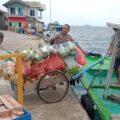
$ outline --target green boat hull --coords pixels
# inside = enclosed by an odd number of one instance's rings
[[[94,120],[112,120],[113,118],[111,117],[113,113],[114,114],[120,115],[120,103],[118,103],[109,99],[105,99],[103,96],[104,92],[104,88],[107,75],[107,73],[110,63],[110,58],[106,58],[105,60],[99,63],[93,67],[89,69],[83,73],[83,78],[81,79],[81,83],[77,84],[74,86],[72,86],[73,89],[78,98],[80,99],[81,95],[84,94],[85,94],[85,89],[90,89],[86,92],[89,94],[90,98],[96,107],[97,109],[95,111],[95,116]],[[109,94],[116,94],[120,96],[120,86],[117,86],[114,84],[117,80],[113,71],[112,79],[110,85]],[[84,69],[92,64],[93,64],[101,59],[101,57],[90,56],[86,56],[87,64],[81,69]],[[91,87],[89,88],[90,83],[93,81],[94,78],[94,81]]]

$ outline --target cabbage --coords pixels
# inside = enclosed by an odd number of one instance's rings
[[[57,52],[57,51],[53,46],[49,46],[48,51],[50,52],[48,53],[52,53],[56,54]]]
[[[70,55],[71,56],[75,55],[77,47],[73,42],[68,42],[68,47],[70,50],[69,56]]]
[[[39,54],[35,54],[34,57],[36,60],[40,60],[40,58]]]
[[[71,50],[75,50],[76,49],[76,45],[74,43],[70,42],[68,42],[68,48]]]
[[[27,50],[23,50],[22,53],[28,54],[28,51]]]
[[[67,45],[64,45],[64,48],[66,56],[68,56],[70,52],[70,50]]]
[[[48,57],[49,55],[48,47],[46,46],[44,46],[44,47],[40,49],[40,51],[43,55],[44,58]]]
[[[39,53],[40,50],[38,49],[34,49],[34,53]]]
[[[30,49],[28,49],[28,53],[27,58],[30,59],[34,59],[34,50]]]
[[[65,57],[66,55],[65,49],[63,45],[61,43],[57,49],[58,49],[58,52],[61,57]]]

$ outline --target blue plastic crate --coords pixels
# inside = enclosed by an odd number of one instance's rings
[[[18,117],[11,120],[31,120],[31,113],[29,112],[25,109],[24,110],[24,115]]]

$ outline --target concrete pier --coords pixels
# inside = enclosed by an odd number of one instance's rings
[[[40,100],[37,95],[36,93],[37,92],[25,95],[24,96],[24,107],[31,112],[32,116],[32,120],[89,120],[89,118],[87,114],[83,108],[80,104],[78,100],[70,88],[69,91],[66,97],[61,101],[57,103],[53,104],[47,104]],[[34,37],[36,36],[18,34],[13,32],[7,31],[3,31],[5,37],[3,43],[4,49],[5,47],[8,51],[21,50],[29,48],[36,48],[40,42],[44,42],[38,38]],[[10,86],[9,81],[6,81],[1,79],[0,82],[0,95],[6,94],[10,94],[15,97],[14,93],[11,90]],[[4,51],[0,49],[1,54],[2,53],[6,53]],[[40,40],[35,40],[38,39]]]

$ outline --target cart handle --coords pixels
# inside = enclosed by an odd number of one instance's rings
[[[97,62],[90,65],[84,69],[73,76],[72,75],[72,80],[74,80],[81,76],[82,74],[95,66],[101,62],[105,60],[104,59],[108,57],[108,55],[104,57],[97,61]]]

